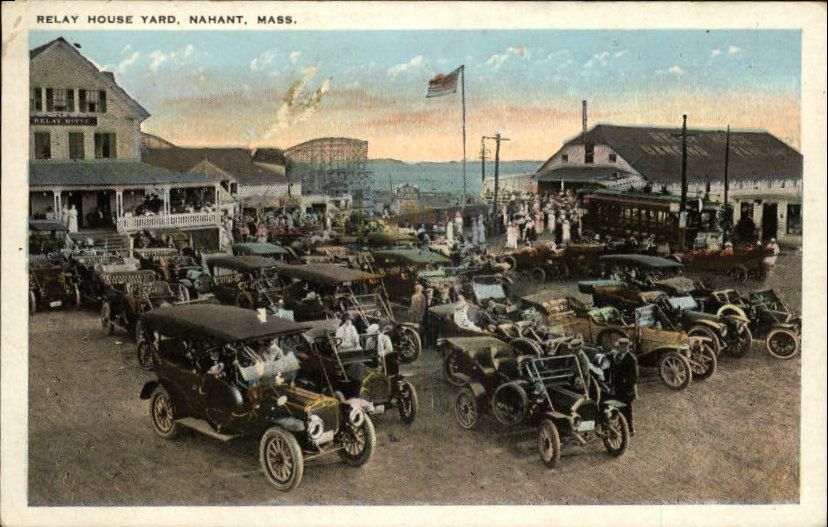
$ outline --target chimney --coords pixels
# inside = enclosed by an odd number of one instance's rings
[[[583,99],[582,104],[582,133],[586,135],[587,129],[587,101]]]

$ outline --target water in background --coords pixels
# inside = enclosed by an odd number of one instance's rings
[[[461,162],[431,162],[409,163],[392,160],[370,160],[367,165],[367,169],[372,172],[372,187],[375,191],[388,192],[397,185],[407,183],[419,186],[421,192],[455,193],[463,191],[463,174]],[[505,175],[528,172],[533,173],[540,167],[543,161],[502,161],[500,165],[500,175]],[[467,184],[468,194],[478,195],[481,187],[481,170],[480,161],[467,161]],[[487,179],[494,177],[494,162],[486,162],[486,175]]]

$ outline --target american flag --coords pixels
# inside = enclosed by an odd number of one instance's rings
[[[447,75],[439,74],[429,81],[426,98],[437,97],[456,93],[459,76],[462,66]]]

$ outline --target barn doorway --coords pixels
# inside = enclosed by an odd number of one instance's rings
[[[763,206],[761,228],[761,236],[762,240],[768,240],[772,238],[776,238],[778,233],[778,208],[777,203],[764,203]]]

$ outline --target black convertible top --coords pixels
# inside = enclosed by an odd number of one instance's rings
[[[207,263],[211,268],[218,267],[243,272],[254,272],[261,269],[274,267],[278,261],[268,257],[250,255],[245,256],[215,256],[207,258]]]
[[[231,306],[212,304],[191,304],[178,306],[157,308],[143,314],[143,322],[150,331],[157,331],[169,335],[207,339],[219,343],[223,343],[288,334],[301,333],[307,330],[307,326],[268,314],[264,323],[260,320],[256,311]]]
[[[357,282],[380,278],[380,276],[362,271],[333,264],[318,263],[292,264],[276,263],[275,266],[278,274],[312,283],[318,283],[328,285],[334,285],[352,282]]]

